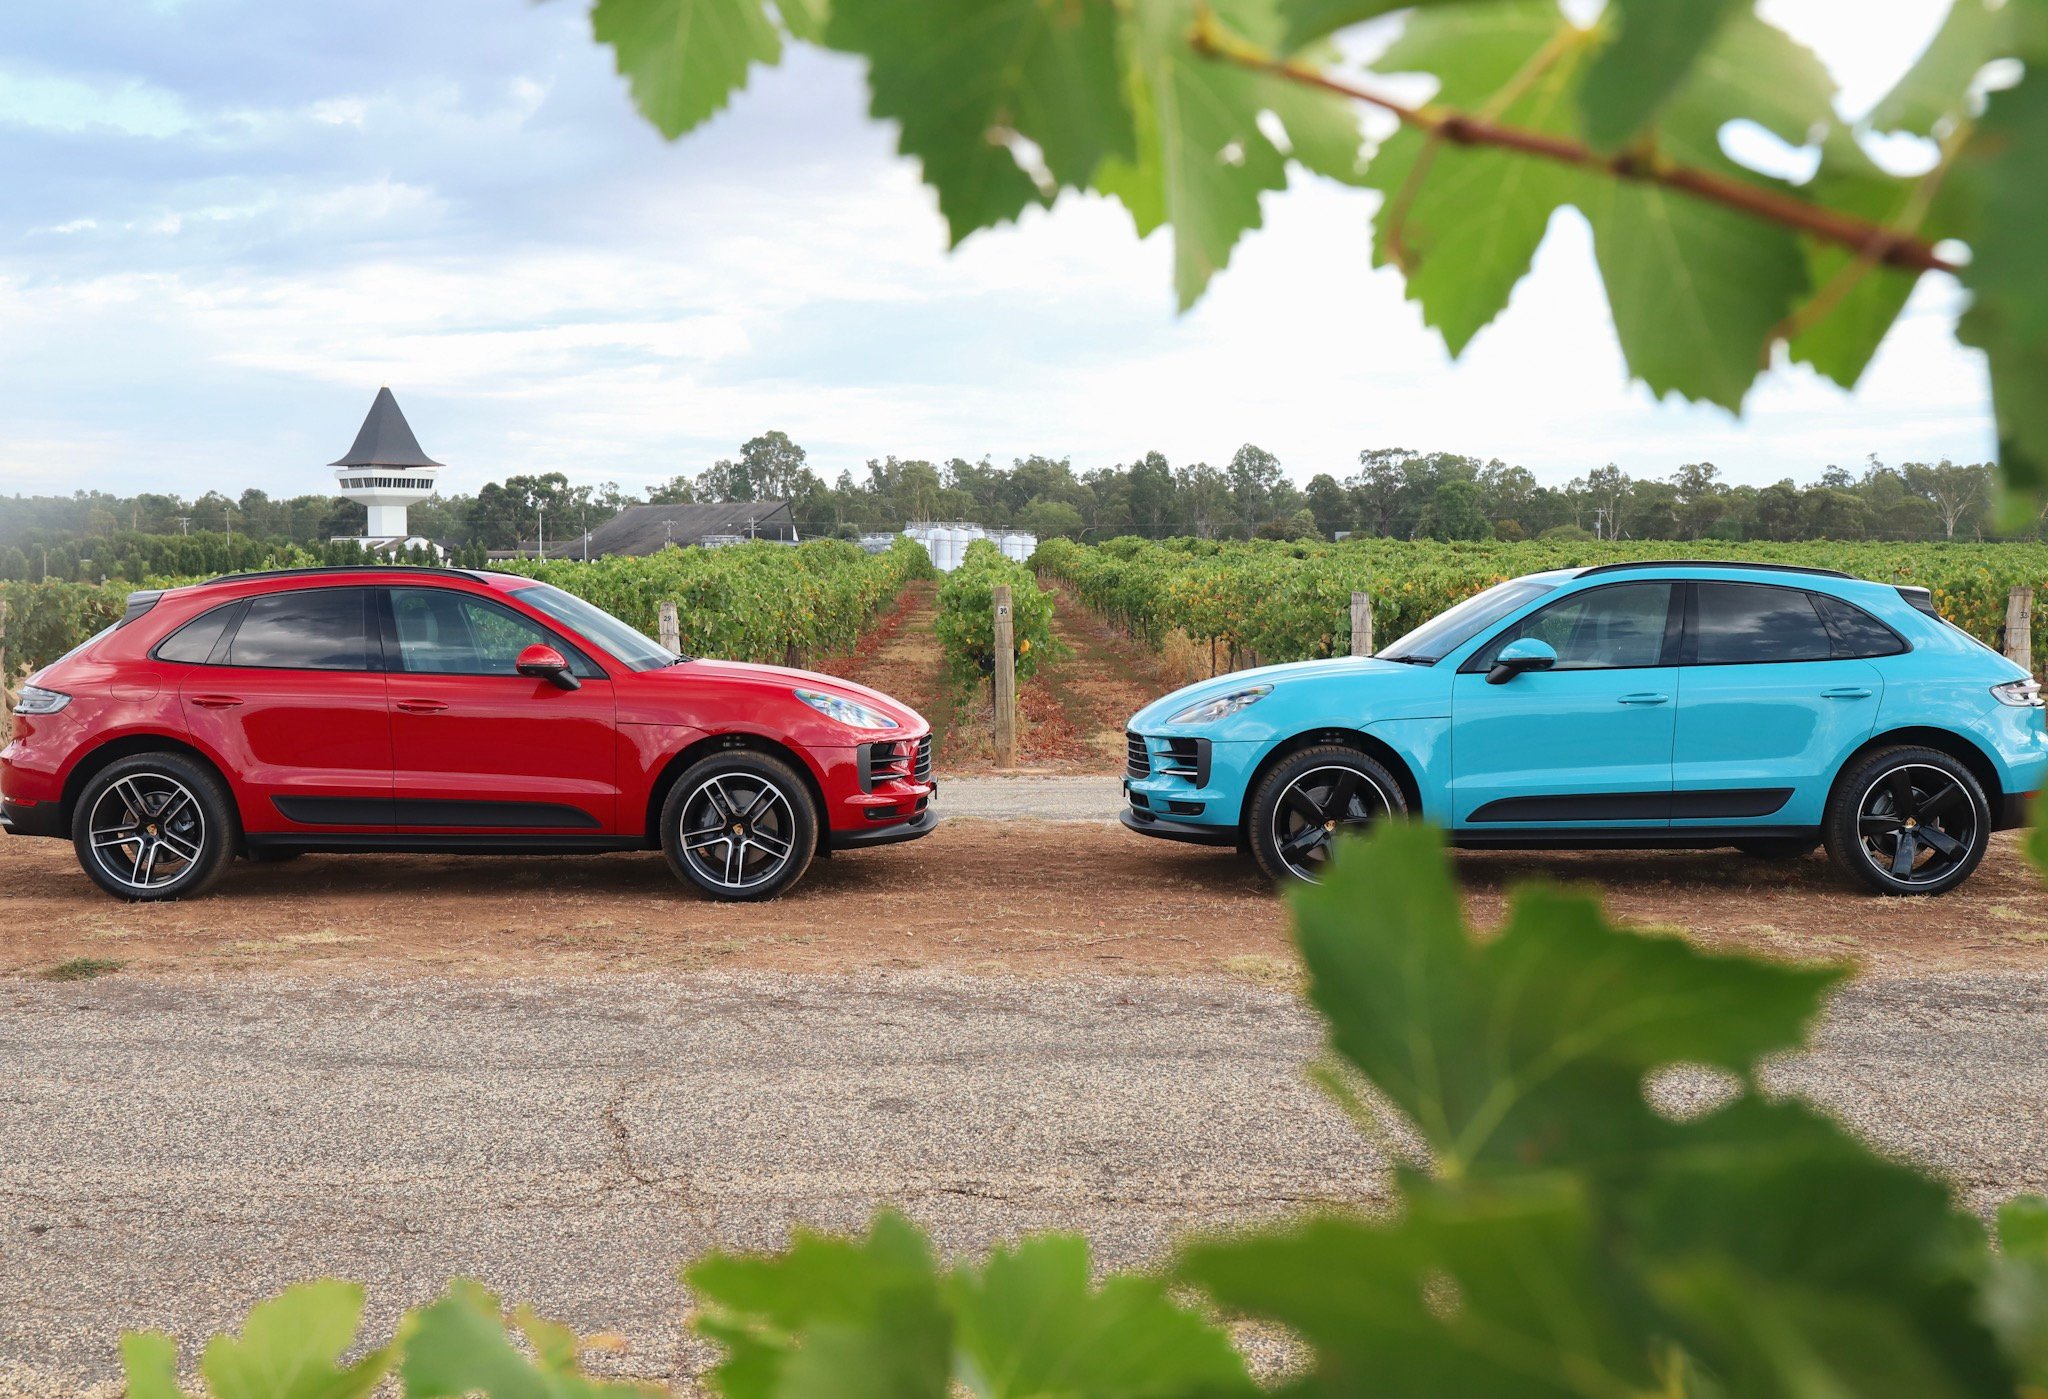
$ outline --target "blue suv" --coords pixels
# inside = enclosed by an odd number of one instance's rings
[[[1444,826],[1459,847],[1700,848],[1727,846],[1763,859],[1799,858],[1824,843],[1837,865],[1869,889],[1886,894],[1939,894],[1963,882],[1983,857],[1992,832],[2023,823],[2027,801],[2048,779],[2048,734],[2039,687],[2024,670],[1939,617],[1926,590],[1885,586],[1825,570],[1755,564],[1652,562],[1550,571],[1505,582],[1461,602],[1369,658],[1326,659],[1238,672],[1183,689],[1139,711],[1129,725],[1124,825],[1147,836],[1247,848],[1270,878],[1316,880],[1335,832],[1389,816],[1418,815]]]

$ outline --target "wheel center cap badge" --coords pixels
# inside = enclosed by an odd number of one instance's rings
[[[1337,827],[1338,823],[1334,820],[1330,820],[1325,822],[1325,830],[1333,832]]]
[[[1911,830],[1916,829],[1918,824],[1916,818],[1908,817],[1904,824],[1906,829]]]

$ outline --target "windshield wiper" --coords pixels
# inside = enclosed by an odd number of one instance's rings
[[[1374,658],[1402,664],[1432,666],[1442,657],[1429,657],[1409,654],[1399,655],[1381,655]]]

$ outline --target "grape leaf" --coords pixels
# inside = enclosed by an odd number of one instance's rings
[[[1589,67],[1580,99],[1587,142],[1598,150],[1615,150],[1634,139],[1688,78],[1695,63],[1731,19],[1748,8],[1752,0],[1611,0],[1605,20],[1616,27]]]
[[[1466,4],[1470,0],[1280,0],[1279,10],[1283,25],[1281,49],[1291,54],[1344,28],[1386,15],[1404,8],[1422,8],[1438,4]]]
[[[1497,149],[1446,145],[1413,128],[1403,128],[1384,141],[1368,166],[1366,182],[1387,196],[1375,226],[1374,263],[1404,268],[1406,296],[1420,305],[1426,322],[1440,332],[1453,356],[1506,307],[1514,288],[1527,272],[1556,209],[1574,200],[1586,175],[1559,164]],[[1454,7],[1415,16],[1375,65],[1381,72],[1438,72],[1440,101],[1469,109],[1483,108],[1507,125],[1566,136],[1574,125],[1576,84],[1591,37],[1563,21],[1551,0],[1508,5]]]
[[[1099,1290],[1091,1286],[1087,1240],[1075,1235],[1040,1235],[1011,1248],[996,1247],[981,1266],[956,1269],[948,1284],[964,1381],[982,1399],[1027,1399],[1048,1394],[1080,1399],[1139,1399],[1143,1396],[1257,1394],[1229,1337],[1194,1313],[1175,1306],[1157,1280],[1129,1274],[1110,1277]]]
[[[1134,157],[1134,138],[1126,98],[1116,9],[1106,0],[836,0],[825,33],[830,45],[868,56],[872,114],[901,124],[900,149],[920,160],[925,180],[936,190],[955,245],[973,231],[1014,218],[1032,203],[1049,203],[1051,196],[1019,163],[1006,140],[1011,132],[1036,143],[1054,187],[1087,188],[1104,159]]]
[[[455,1399],[479,1393],[490,1399],[599,1399],[603,1396],[652,1396],[658,1392],[637,1384],[599,1381],[583,1375],[578,1364],[578,1347],[573,1333],[522,1310],[517,1318],[536,1354],[532,1360],[519,1351],[507,1332],[499,1299],[477,1283],[457,1280],[443,1298],[413,1314],[401,1334],[404,1356],[399,1368],[406,1399]]]
[[[718,1391],[730,1399],[796,1399],[800,1396],[873,1395],[878,1399],[943,1399],[950,1371],[950,1328],[929,1246],[921,1234],[898,1214],[878,1213],[865,1239],[839,1239],[799,1230],[787,1251],[771,1258],[715,1253],[685,1269],[684,1279],[700,1303],[694,1329],[725,1347],[728,1356],[711,1375]]]
[[[1810,238],[1805,247],[1812,298],[1794,314],[1807,322],[1788,342],[1791,359],[1807,364],[1845,388],[1853,388],[1910,296],[1920,274],[1910,269],[1866,262],[1852,249]],[[1813,201],[1907,233],[1927,234],[1946,217],[1934,209],[1944,183],[1940,172],[1914,179],[1895,178],[1875,165],[1851,135],[1838,130],[1824,144],[1821,165],[1801,193]]]
[[[338,1359],[355,1339],[362,1311],[363,1290],[359,1285],[330,1278],[296,1285],[251,1309],[240,1336],[216,1335],[202,1353],[201,1372],[214,1399],[353,1399],[370,1394],[379,1384],[393,1357],[389,1347],[372,1352],[352,1366],[342,1367]]]
[[[161,1332],[128,1332],[122,1336],[121,1349],[126,1399],[187,1399],[179,1385],[177,1371],[177,1345],[175,1339]]]
[[[1872,130],[1903,132],[1927,137],[1963,110],[1974,79],[1988,61],[2005,51],[2014,34],[2013,18],[2024,6],[2008,2],[1994,6],[1985,0],[1953,0],[1940,28],[1913,64],[1865,118],[1864,124]]]
[[[1595,1226],[1587,1200],[1568,1178],[1541,1177],[1521,1182],[1447,1191],[1411,1182],[1399,1220],[1389,1225],[1328,1217],[1281,1232],[1189,1247],[1178,1261],[1178,1272],[1228,1308],[1283,1323],[1311,1347],[1310,1369],[1285,1392],[1300,1399],[1328,1399],[1365,1394],[1572,1396],[1661,1392],[1645,1356],[1614,1307],[1593,1243]]]
[[[1328,881],[1289,896],[1314,1001],[1329,1020],[1333,1045],[1415,1122],[1446,1174],[1458,1175],[1598,1158],[1663,1137],[1667,1123],[1644,1103],[1637,1087],[1651,1070],[1682,1061],[1747,1073],[1759,1056],[1798,1044],[1839,972],[1710,955],[1678,939],[1619,932],[1589,899],[1541,888],[1521,895],[1501,935],[1481,945],[1471,939],[1435,832],[1403,824],[1342,852]],[[1376,910],[1368,923],[1355,914],[1363,906]]]
[[[724,107],[732,93],[745,86],[752,63],[775,64],[781,56],[781,36],[760,0],[597,0],[591,15],[594,38],[614,50],[617,71],[627,78],[635,101],[646,118],[671,140],[684,134]]]
[[[1581,206],[1589,219],[1618,337],[1631,372],[1659,395],[1673,391],[1738,411],[1749,387],[1762,370],[1772,335],[1810,288],[1806,260],[1798,239],[1784,227],[1653,184],[1603,180],[1588,183],[1589,196]],[[1832,117],[1833,84],[1814,55],[1777,29],[1745,12],[1729,20],[1667,108],[1656,129],[1659,150],[1685,164],[1765,185],[1776,183],[1738,166],[1721,152],[1718,134],[1728,121],[1743,116],[1793,144],[1803,142]]]
[[[1135,123],[1156,136],[1157,162],[1147,154],[1106,168],[1096,186],[1125,202],[1141,232],[1161,221],[1172,224],[1175,248],[1175,286],[1179,306],[1186,310],[1227,262],[1239,238],[1261,224],[1259,196],[1286,186],[1287,158],[1259,127],[1259,114],[1268,110],[1279,118],[1299,161],[1321,173],[1356,180],[1359,140],[1356,119],[1342,102],[1327,94],[1297,91],[1297,85],[1204,55],[1191,42],[1198,23],[1213,23],[1252,47],[1270,50],[1277,44],[1277,17],[1263,0],[1146,0],[1131,20],[1129,39],[1137,72],[1124,89],[1147,103]]]
[[[2004,1202],[1997,1213],[1997,1233],[2000,1249],[1990,1277],[1986,1280],[1984,1300],[1985,1321],[2000,1338],[2003,1348],[2030,1386],[2048,1386],[2048,1199],[2038,1196],[2019,1196]]]
[[[794,38],[814,43],[823,43],[830,10],[828,0],[776,0],[776,8],[789,35]]]

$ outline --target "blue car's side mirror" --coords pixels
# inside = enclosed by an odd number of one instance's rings
[[[1503,684],[1525,671],[1547,670],[1555,666],[1558,655],[1549,644],[1537,638],[1527,637],[1512,641],[1500,651],[1487,675],[1489,684]]]

